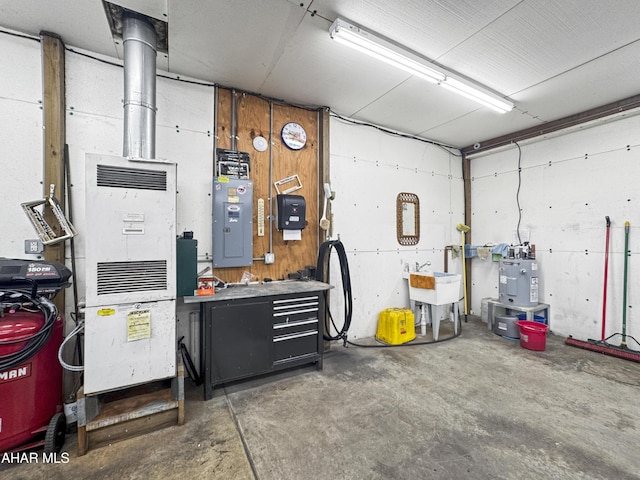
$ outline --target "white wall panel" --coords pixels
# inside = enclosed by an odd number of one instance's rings
[[[21,208],[20,203],[42,199],[44,194],[42,182],[43,162],[42,97],[40,47],[40,43],[32,40],[3,35],[0,41],[2,49],[2,65],[0,69],[0,127],[2,133],[2,141],[0,147],[2,170],[0,177],[0,219],[5,226],[10,226],[0,238],[0,256],[15,258],[40,258],[36,255],[28,255],[24,253],[24,239],[38,239],[37,234]]]
[[[640,297],[640,283],[632,281],[639,262],[640,241],[634,241],[640,233],[640,198],[637,187],[640,169],[640,118],[633,116],[589,128],[576,129],[566,134],[522,145],[521,229],[530,231],[540,265],[540,301],[551,304],[551,327],[554,332],[582,339],[600,338],[603,302],[605,239],[606,230],[605,215],[612,221],[607,306],[607,334],[620,331],[623,305],[624,221],[631,222],[627,315],[629,334],[640,331],[640,313],[633,318],[633,299]],[[513,189],[517,179],[517,148],[507,150],[471,160],[473,222],[474,242],[485,242],[484,238],[510,243],[517,218]],[[479,313],[481,298],[497,296],[497,269],[494,265],[473,260],[473,309]]]
[[[331,185],[337,196],[332,203],[334,218],[334,239],[339,235],[347,251],[353,291],[353,319],[349,332],[350,338],[372,337],[376,332],[378,316],[382,310],[392,307],[409,307],[408,288],[402,277],[403,266],[406,262],[414,269],[416,262],[423,264],[430,261],[433,270],[442,270],[444,261],[444,247],[459,240],[456,224],[463,221],[462,217],[454,219],[452,212],[463,212],[463,200],[460,159],[433,145],[384,133],[369,127],[349,124],[333,118],[331,124]],[[399,192],[416,193],[420,201],[420,242],[415,246],[400,246],[396,238],[396,197]],[[331,311],[341,320],[343,303],[340,297],[340,281],[337,277],[331,281],[339,288],[332,297]]]
[[[176,162],[178,166],[177,232],[193,231],[198,243],[198,254],[201,258],[212,253],[212,201],[211,197],[213,164],[213,147],[214,91],[212,87],[197,85],[158,77],[157,88],[157,108],[156,157]]]
[[[194,236],[198,241],[198,256],[212,253],[212,200],[210,195],[212,186],[213,158],[213,152],[212,139],[204,132],[200,132],[170,129],[165,127],[158,127],[157,152],[162,153],[163,157],[178,164],[177,231],[179,235],[185,231],[194,231]]]
[[[91,114],[99,113],[101,117],[109,117],[122,121],[123,117],[124,79],[124,69],[120,66],[106,64],[76,53],[67,51],[65,56],[66,82],[67,94],[66,101],[68,109]],[[120,150],[122,150],[122,139],[120,139]],[[114,58],[113,62],[120,62]]]

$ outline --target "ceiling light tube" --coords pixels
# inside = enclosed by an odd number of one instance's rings
[[[444,80],[446,75],[426,65],[426,61],[417,55],[406,51],[389,41],[361,29],[341,19],[337,19],[331,26],[329,31],[331,38],[356,50],[424,79],[432,83],[438,83]]]
[[[515,107],[513,103],[489,92],[483,91],[462,81],[455,79],[448,75],[445,80],[440,85],[449,90],[473,100],[494,110],[500,113],[506,113],[512,110]]]
[[[462,79],[416,54],[386,39],[365,30],[338,17],[329,28],[331,38],[354,49],[405,71],[433,83],[439,84],[447,89],[495,110],[501,113],[505,113],[514,109],[514,104],[483,87]]]

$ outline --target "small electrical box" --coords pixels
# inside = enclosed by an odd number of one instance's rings
[[[304,197],[297,195],[281,194],[276,196],[277,216],[277,226],[278,230],[301,230],[305,228],[306,224],[306,203]]]

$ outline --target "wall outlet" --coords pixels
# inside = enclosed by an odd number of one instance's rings
[[[264,258],[265,264],[273,264],[275,261],[275,254],[273,253],[265,253]]]
[[[38,254],[43,253],[44,249],[44,246],[41,240],[35,239],[37,240],[26,240],[24,241],[25,247],[25,254]]]

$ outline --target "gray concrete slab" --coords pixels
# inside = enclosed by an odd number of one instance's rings
[[[636,456],[640,438],[638,426],[640,365],[563,345],[564,339],[550,335],[544,353],[521,349],[519,342],[505,339],[486,330],[486,325],[476,320],[463,325],[462,337],[435,345],[386,349],[334,348],[325,359],[325,369],[228,394],[260,480],[315,479],[514,479],[537,478],[584,479],[640,478],[640,457]]]
[[[0,453],[0,479],[23,480],[69,480],[94,479],[125,480],[174,479],[249,480],[254,478],[243,444],[224,396],[206,402],[202,401],[202,391],[189,381],[185,410],[185,425],[173,426],[157,430],[151,433],[90,450],[84,456],[78,457],[76,434],[68,434],[57,463],[45,463],[41,452],[35,462],[3,462]]]
[[[521,348],[518,342],[495,335],[473,316],[459,338],[434,345],[382,349],[348,348],[335,344],[325,358],[324,369],[304,368],[216,389],[213,400],[202,402],[202,390],[189,383],[185,426],[171,427],[92,451],[78,458],[75,437],[69,434],[64,450],[70,457],[66,464],[0,464],[0,478],[23,479],[62,479],[185,478],[284,480],[317,479],[627,479],[640,478],[639,427],[640,364],[566,346],[561,338],[549,335],[545,352],[534,352]],[[442,325],[441,337],[447,336],[450,322]]]

